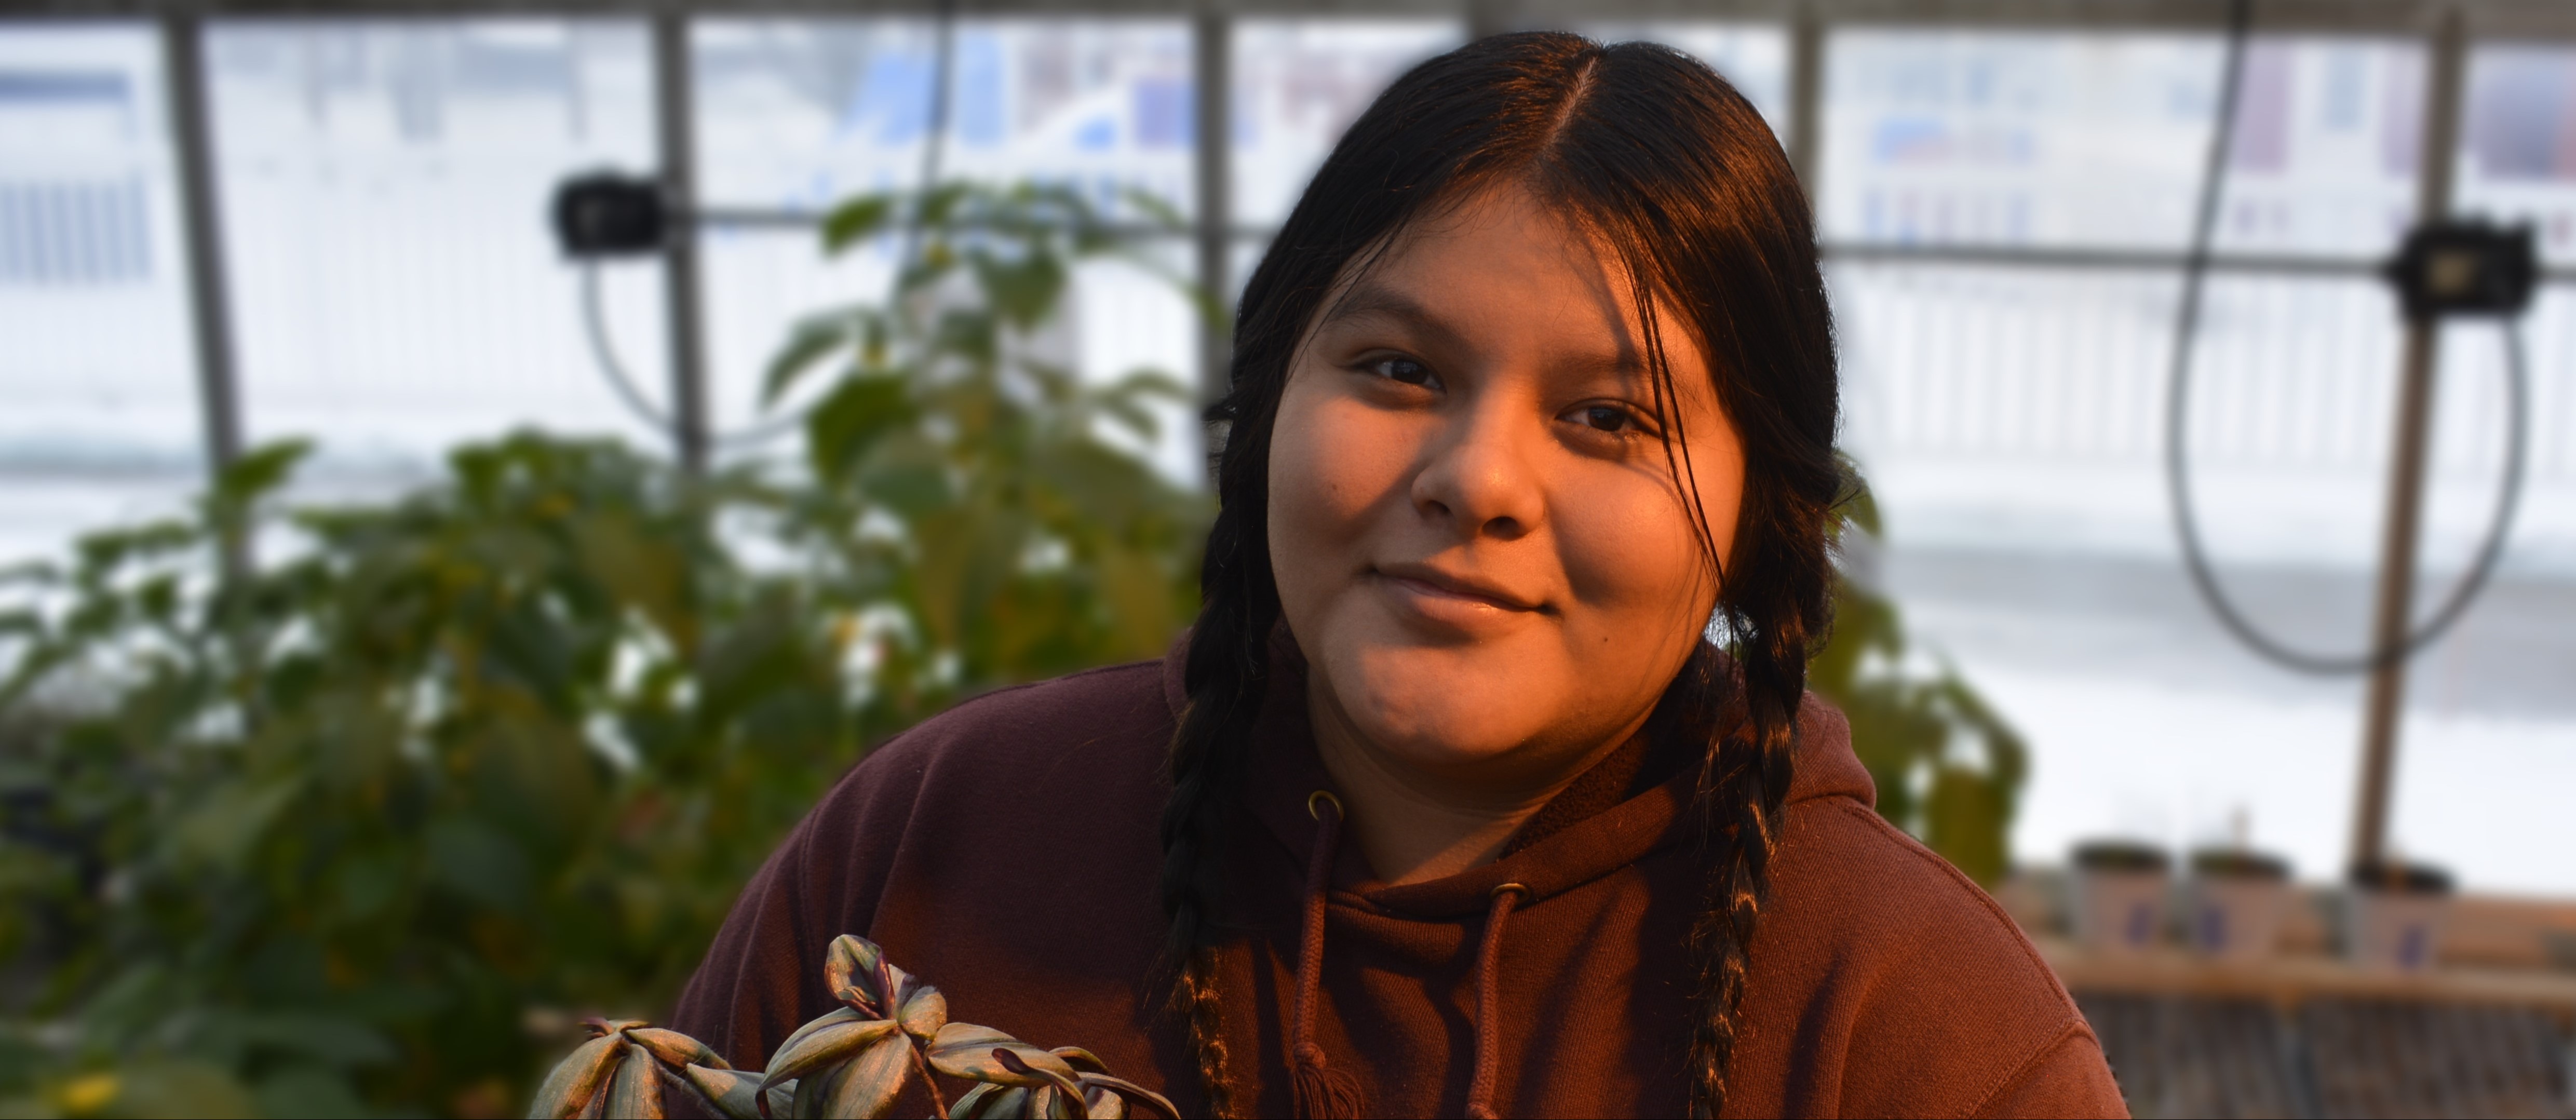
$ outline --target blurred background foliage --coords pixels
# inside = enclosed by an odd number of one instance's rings
[[[1876,503],[1864,484],[1849,502],[1839,533],[1846,577],[1838,585],[1832,638],[1810,665],[1809,688],[1833,701],[1850,722],[1854,749],[1874,779],[1878,812],[1923,841],[1979,883],[1992,888],[2009,870],[2009,831],[2028,768],[2027,742],[1948,662],[1911,645],[1896,603],[1875,587],[1871,572],[1881,529]]]
[[[88,536],[68,562],[9,572],[0,610],[0,1113],[80,1115],[514,1114],[580,1013],[659,1016],[696,963],[736,891],[795,820],[866,748],[965,695],[1100,664],[1159,656],[1191,614],[1208,498],[1154,473],[1116,432],[1150,435],[1157,401],[1188,398],[1158,373],[1088,384],[1034,346],[1080,259],[1127,251],[1079,196],[1040,187],[955,188],[847,202],[826,223],[828,249],[904,237],[907,262],[887,297],[817,314],[798,328],[769,371],[773,399],[806,377],[830,378],[805,419],[805,459],[692,476],[623,446],[522,433],[453,450],[443,477],[393,501],[297,509],[286,490],[304,445],[276,444],[237,463],[186,517]],[[1815,686],[1845,706],[1887,814],[1984,881],[2001,872],[2021,743],[1955,675],[1910,661],[1894,607],[1848,580],[1835,639],[1816,664]],[[221,561],[232,542],[256,543],[265,562],[236,570]]]

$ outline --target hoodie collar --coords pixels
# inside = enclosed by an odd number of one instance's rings
[[[1495,861],[1443,878],[1397,886],[1378,881],[1353,844],[1341,846],[1333,872],[1334,902],[1404,918],[1446,920],[1485,914],[1496,886],[1516,882],[1528,887],[1532,904],[1625,868],[1654,851],[1685,840],[1685,830],[1674,827],[1685,812],[1696,772],[1685,772],[1549,834]],[[1254,753],[1238,795],[1251,813],[1301,866],[1310,854],[1316,827],[1305,806],[1313,790],[1337,790],[1315,748],[1305,706],[1305,666],[1292,647],[1273,659],[1272,682],[1254,735]],[[1851,748],[1848,724],[1839,713],[1809,693],[1800,707],[1796,763],[1788,803],[1843,796],[1874,807],[1874,784]],[[1163,691],[1176,720],[1188,701],[1183,684],[1187,637],[1161,662]]]

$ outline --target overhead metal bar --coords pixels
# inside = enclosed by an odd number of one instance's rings
[[[2187,261],[2187,254],[2178,250],[2142,250],[2072,246],[1944,244],[1931,245],[1855,242],[1837,242],[1824,245],[1821,251],[1830,259],[1857,263],[1947,265],[2104,270],[2179,271]],[[2345,277],[2374,277],[2383,266],[2381,259],[2337,256],[2240,253],[2211,256],[2207,264],[2214,271],[2267,274]]]
[[[2158,30],[2213,33],[2225,23],[2225,0],[1811,0],[1604,0],[1594,3],[1477,0],[1473,17],[1465,0],[1239,0],[1225,9],[1234,18],[1307,17],[1453,17],[1489,26],[1538,26],[1567,21],[1705,20],[1786,22],[1806,10],[1827,26],[1888,26],[2054,30]],[[16,0],[4,18],[154,18],[173,13],[215,18],[379,18],[505,16],[646,17],[671,8],[662,0]],[[2264,0],[2255,23],[2260,33],[2427,35],[2450,6],[2435,0]],[[2468,39],[2576,37],[2576,5],[2559,0],[2466,0],[2458,6]],[[1072,16],[1196,18],[1204,0],[960,0],[955,10],[963,16]],[[938,0],[876,0],[860,10],[845,0],[704,0],[681,8],[691,16],[854,18],[888,15],[932,15],[941,9]]]

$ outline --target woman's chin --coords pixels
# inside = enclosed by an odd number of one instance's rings
[[[1344,699],[1343,712],[1354,732],[1368,744],[1417,766],[1440,769],[1469,766],[1512,753],[1546,733],[1543,698],[1508,687],[1508,679],[1431,679],[1374,673],[1357,690],[1336,690]]]

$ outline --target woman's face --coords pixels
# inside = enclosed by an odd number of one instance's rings
[[[1715,575],[1659,434],[1640,316],[1617,259],[1519,188],[1498,188],[1406,230],[1370,268],[1327,299],[1289,371],[1269,460],[1269,543],[1286,619],[1311,666],[1310,700],[1324,736],[1352,739],[1398,770],[1503,789],[1562,780],[1636,730],[1700,637],[1716,600]],[[1740,444],[1717,402],[1703,349],[1666,309],[1657,314],[1685,438],[1674,447],[1721,550],[1733,537],[1745,472]]]

